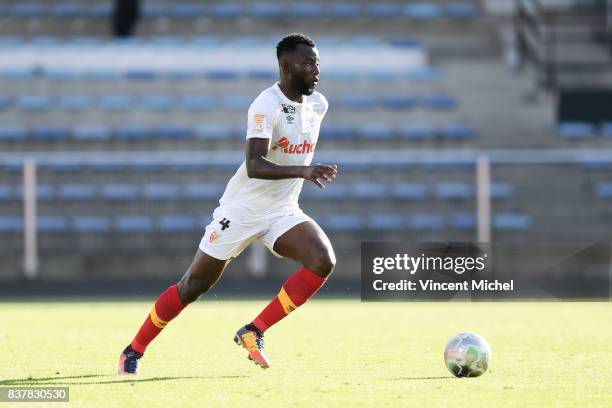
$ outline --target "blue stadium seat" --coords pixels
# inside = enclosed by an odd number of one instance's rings
[[[398,199],[413,200],[421,200],[426,199],[429,195],[427,187],[425,185],[418,183],[402,182],[398,182],[390,185],[390,191],[391,197]]]
[[[382,200],[386,199],[389,195],[388,187],[386,184],[373,182],[358,182],[352,184],[350,190],[350,196],[356,199],[360,200],[367,199],[378,200]]]
[[[212,70],[208,70],[205,74],[206,78],[217,81],[232,81],[238,79],[238,75],[235,70],[225,69],[216,69]]]
[[[385,40],[378,37],[372,36],[358,35],[349,38],[347,44],[348,45],[353,47],[362,48],[372,47],[373,48],[378,48],[382,47],[386,44]]]
[[[456,141],[463,140],[468,140],[476,138],[477,134],[475,130],[471,125],[460,123],[450,123],[452,124],[441,125],[438,130],[440,135],[443,139]]]
[[[47,68],[43,69],[40,73],[46,80],[58,82],[62,81],[64,82],[77,80],[79,76],[73,69],[67,68],[57,67],[52,68]]]
[[[365,223],[366,228],[373,230],[402,230],[405,226],[405,218],[401,214],[391,213],[375,213],[368,216]]]
[[[17,140],[26,140],[28,133],[28,129],[24,126],[20,125],[8,124],[0,124],[0,141]]]
[[[8,96],[0,96],[0,111],[7,110],[13,107],[13,98]]]
[[[399,125],[396,130],[400,138],[408,140],[430,140],[434,139],[436,133],[433,125],[424,123],[404,123]]]
[[[84,184],[64,184],[59,186],[58,193],[59,198],[66,200],[92,200],[96,198],[96,188],[94,185]]]
[[[475,167],[475,160],[472,158],[465,158],[459,157],[455,158],[439,157],[430,157],[422,160],[421,165],[424,169],[434,171],[457,171],[461,170],[466,171],[472,171]]]
[[[58,105],[60,109],[67,111],[81,111],[88,110],[94,108],[95,101],[93,96],[89,95],[62,95],[59,99]]]
[[[10,36],[6,36],[2,35],[4,36],[0,36],[0,48],[13,48],[20,47],[24,45],[26,41],[23,37]],[[0,5],[1,9],[2,5]]]
[[[54,48],[60,46],[65,45],[65,39],[63,38],[48,36],[36,36],[31,38],[30,43],[31,46],[39,48]]]
[[[194,199],[198,200],[202,199],[206,200],[207,199],[218,200],[221,196],[223,192],[223,189],[221,185],[210,183],[195,183],[187,186],[184,192],[184,196],[189,199]]]
[[[612,198],[612,182],[601,182],[595,185],[595,192],[598,197],[608,199]]]
[[[108,140],[110,138],[111,130],[108,126],[99,124],[85,124],[74,126],[72,130],[72,135],[75,140],[100,141]]]
[[[319,218],[319,222],[321,223],[324,228],[335,231],[356,231],[361,230],[363,224],[361,215],[351,214],[328,214],[330,215],[323,216]]]
[[[439,5],[432,3],[412,3],[404,6],[404,14],[410,18],[420,20],[430,20],[440,18],[442,15],[442,11]]]
[[[181,108],[188,111],[197,111],[197,112],[210,110],[214,108],[215,105],[213,97],[202,95],[189,95],[183,97],[180,103]]]
[[[385,123],[379,122],[370,122],[368,123],[363,123],[357,126],[356,132],[357,136],[363,139],[375,140],[388,139],[392,139],[394,136],[394,132],[393,128],[389,125]]]
[[[517,213],[498,213],[493,215],[492,224],[493,224],[493,228],[503,230],[525,230],[530,227],[531,221],[529,215]]]
[[[334,18],[355,18],[360,16],[361,12],[359,5],[353,3],[343,2],[335,2],[329,4],[325,10],[325,15]]]
[[[140,103],[140,108],[144,110],[156,112],[167,112],[171,110],[176,106],[176,102],[174,98],[169,96],[163,95],[149,95],[141,97]]]
[[[189,127],[180,125],[173,125],[170,124],[166,125],[161,125],[154,129],[154,133],[156,138],[161,139],[170,139],[175,140],[188,139],[191,135],[191,130]]]
[[[435,197],[441,199],[445,200],[466,199],[470,199],[474,197],[474,187],[470,184],[464,183],[450,182],[438,183],[434,188],[434,193]]]
[[[594,138],[596,134],[594,125],[584,122],[566,122],[559,125],[558,133],[561,138],[567,140],[579,140],[590,139]]]
[[[28,2],[20,2],[13,4],[9,10],[9,14],[14,17],[23,18],[37,18],[45,16],[47,11],[45,6],[40,3]]]
[[[129,184],[108,184],[103,186],[101,190],[101,194],[102,198],[112,200],[135,200],[139,195],[139,190],[137,186]]]
[[[19,232],[23,230],[23,218],[16,216],[0,216],[0,232]]]
[[[154,227],[154,222],[152,218],[147,216],[131,215],[124,215],[117,218],[115,227],[118,231],[123,232],[149,232],[153,231]]]
[[[436,82],[441,79],[442,73],[440,69],[436,67],[424,66],[425,67],[420,67],[409,70],[406,75],[409,80],[417,82]]]
[[[374,82],[392,82],[397,81],[398,77],[398,73],[395,71],[387,69],[374,69],[367,72],[367,79]]]
[[[121,112],[128,111],[133,108],[133,98],[129,95],[102,95],[99,100],[99,108],[107,111],[114,112]]]
[[[93,81],[98,82],[112,81],[116,80],[120,78],[120,73],[116,70],[109,68],[99,67],[97,68],[88,68],[83,70],[82,74],[82,78],[88,81],[93,82]]]
[[[111,16],[113,7],[112,3],[108,2],[106,3],[97,3],[89,5],[85,10],[86,15],[90,17],[101,18],[107,18]]]
[[[77,3],[71,2],[59,2],[61,3],[54,4],[50,6],[49,13],[50,16],[58,18],[74,18],[83,16],[84,12],[83,6]]]
[[[278,75],[278,74],[275,70],[255,69],[253,70],[249,70],[247,73],[247,78],[254,80],[267,80],[265,81],[273,80],[277,79]]]
[[[320,130],[322,138],[328,138],[338,140],[344,140],[351,139],[355,132],[353,128],[349,125],[345,124],[335,124],[324,124]]]
[[[114,135],[116,139],[123,140],[143,140],[147,139],[152,132],[148,127],[141,125],[122,125],[114,128]]]
[[[9,201],[14,199],[18,197],[17,196],[12,186],[3,184],[1,185],[0,186],[0,201]]]
[[[170,14],[172,17],[185,19],[198,18],[202,17],[204,15],[205,7],[203,4],[187,3],[183,3],[182,2],[171,5]]]
[[[249,107],[252,102],[253,98],[251,96],[241,95],[228,95],[223,99],[222,104],[223,108],[226,109],[231,110],[246,111]]]
[[[141,15],[146,18],[159,18],[163,17],[167,15],[167,5],[162,3],[152,2],[147,1],[143,3],[141,10]]]
[[[186,215],[164,215],[159,218],[159,230],[166,232],[176,232],[191,231],[196,228],[196,223],[194,217]]]
[[[419,230],[442,230],[445,226],[445,220],[441,215],[428,213],[416,213],[418,214],[413,214],[407,217],[406,224],[410,229]]]
[[[490,190],[490,195],[492,199],[511,199],[514,193],[514,189],[512,185],[508,183],[493,182],[495,183],[491,183]]]
[[[252,17],[259,18],[277,18],[283,16],[284,12],[283,5],[278,3],[258,2],[254,2],[247,11]]]
[[[90,158],[87,162],[87,167],[95,172],[112,173],[116,173],[121,171],[126,167],[121,163],[113,158],[103,157],[96,157]]]
[[[39,216],[37,219],[37,227],[38,231],[43,232],[67,232],[69,228],[68,220],[64,217],[58,216]]]
[[[421,106],[427,109],[436,110],[453,110],[457,108],[458,103],[456,99],[449,95],[440,94],[436,95],[428,95],[421,98],[420,102]]]
[[[292,3],[288,5],[287,12],[289,16],[297,18],[308,18],[313,19],[322,17],[324,15],[323,8],[321,4],[313,3]]]
[[[244,5],[237,3],[217,3],[213,4],[207,8],[207,13],[211,15],[212,17],[232,19],[242,17],[245,13]]]
[[[15,105],[17,109],[28,112],[44,112],[48,111],[52,108],[53,102],[53,98],[48,95],[21,95],[16,98]]]
[[[451,214],[449,222],[451,228],[459,230],[474,230],[477,226],[477,221],[475,213],[454,213],[456,214]]]
[[[443,12],[446,17],[454,19],[471,19],[479,17],[480,13],[478,8],[475,4],[471,3],[451,3],[443,6],[444,7]]]
[[[32,128],[31,132],[34,139],[43,140],[61,140],[66,139],[68,135],[68,131],[67,127],[60,125],[40,125]]]
[[[401,15],[401,8],[399,4],[393,3],[375,3],[366,5],[364,12],[368,17],[375,18],[380,18],[385,19],[390,18],[397,17]]]
[[[73,156],[59,156],[47,160],[46,162],[40,165],[40,166],[45,168],[51,171],[60,172],[64,172],[75,173],[79,172],[83,169],[84,161],[82,158]]]
[[[605,138],[612,138],[612,122],[606,122],[601,125],[601,135]]]
[[[141,69],[127,69],[123,75],[125,79],[132,81],[150,81],[154,80],[158,78],[158,74],[155,70],[149,69],[145,69],[139,68]]]
[[[416,99],[410,96],[394,95],[387,95],[383,97],[382,102],[382,106],[388,109],[401,110],[406,110],[414,108],[416,105]]]
[[[344,108],[354,110],[372,110],[377,108],[379,101],[375,97],[368,95],[351,95],[341,98],[339,105]]]
[[[109,218],[101,216],[76,216],[73,221],[73,229],[79,232],[106,232],[110,231],[111,227],[111,221]]]
[[[147,173],[158,172],[163,171],[166,165],[165,160],[155,157],[151,157],[146,156],[142,157],[138,157],[132,158],[128,166],[131,171],[138,172],[143,172]]]
[[[204,123],[196,126],[195,130],[195,134],[197,138],[208,140],[218,140],[229,139],[231,135],[231,130],[230,126],[225,124],[219,123]]]
[[[312,183],[305,184],[302,191],[301,196],[306,199],[319,200],[341,200],[347,198],[350,190],[350,186],[337,182],[326,185],[326,189],[322,189]]]
[[[156,183],[154,184],[148,184],[144,186],[143,194],[145,198],[149,199],[158,200],[174,200],[180,197],[180,191],[179,187],[175,184],[161,183]]]

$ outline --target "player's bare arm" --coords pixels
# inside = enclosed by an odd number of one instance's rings
[[[274,163],[266,158],[269,147],[269,139],[263,138],[252,138],[248,140],[246,155],[246,166],[248,177],[253,178],[275,180],[293,178],[303,178],[313,182],[321,188],[326,188],[322,181],[329,183],[333,181],[337,174],[337,165],[324,165],[320,164],[308,166],[294,166],[278,165]]]

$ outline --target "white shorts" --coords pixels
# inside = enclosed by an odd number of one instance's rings
[[[219,206],[213,213],[213,221],[206,226],[205,233],[199,245],[200,250],[217,259],[225,260],[237,257],[253,240],[258,239],[277,257],[282,258],[282,256],[274,251],[273,247],[278,238],[293,227],[307,221],[314,221],[299,208],[284,213],[252,218],[245,217],[241,214],[237,214],[228,209]]]

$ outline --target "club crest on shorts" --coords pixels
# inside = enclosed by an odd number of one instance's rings
[[[217,241],[220,236],[219,235],[216,230],[213,230],[210,235],[209,237],[209,241],[212,245],[215,241]]]

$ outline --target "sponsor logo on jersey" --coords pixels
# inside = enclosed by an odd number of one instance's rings
[[[273,144],[272,150],[279,150],[285,153],[290,154],[304,154],[314,152],[315,147],[317,143],[310,143],[305,140],[299,144],[294,144],[290,143],[286,137],[281,137],[278,141]]]
[[[295,114],[296,112],[296,111],[295,107],[291,105],[281,104],[282,106],[283,113],[291,114]]]
[[[219,234],[216,232],[218,231],[213,230],[209,237],[209,241],[212,245],[215,241],[217,241],[219,237]]]

